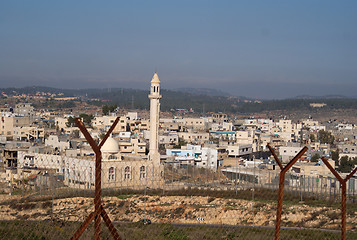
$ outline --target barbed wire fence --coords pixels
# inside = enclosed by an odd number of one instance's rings
[[[101,195],[95,190],[98,185],[96,170],[98,156],[70,156],[18,151],[17,166],[7,167],[2,176],[12,180],[2,187],[8,191],[0,195],[0,234],[6,239],[67,239],[72,237],[79,238],[79,228],[83,239],[92,238],[94,234],[97,239],[110,239],[114,230],[124,239],[177,239],[180,235],[184,239],[202,239],[202,235],[209,239],[274,239],[356,239],[355,178],[356,169],[344,179],[330,176],[316,176],[288,171],[301,156],[305,148],[287,165],[283,166],[273,149],[269,147],[279,168],[270,171],[253,161],[249,166],[236,159],[229,166],[207,167],[199,167],[193,162],[184,164],[179,161],[167,160],[158,166],[141,156],[107,153],[102,152],[100,179]],[[113,221],[112,230],[104,228],[98,233],[101,225],[99,219],[93,228],[91,222],[104,208],[108,218]],[[143,228],[141,224],[150,221],[154,223]],[[331,171],[326,159],[321,159]]]
[[[90,222],[95,221],[95,227],[94,238],[98,240],[100,239],[101,229],[101,219],[102,217],[114,239],[121,239],[116,229],[113,225],[104,208],[101,202],[102,198],[101,194],[102,182],[102,157],[101,148],[104,144],[112,132],[119,121],[119,117],[117,117],[111,127],[102,140],[98,146],[90,135],[82,122],[77,117],[75,120],[77,127],[79,128],[94,152],[96,157],[95,164],[95,193],[94,200],[95,210],[91,213],[89,215],[79,229],[74,234],[71,239],[74,240],[78,239],[82,235],[84,231],[88,226]]]

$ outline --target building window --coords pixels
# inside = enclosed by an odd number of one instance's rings
[[[109,160],[117,159],[117,156],[113,155],[111,155],[108,157],[108,161]]]
[[[124,179],[128,180],[131,179],[131,171],[129,166],[126,166],[124,170]]]
[[[110,167],[109,170],[108,179],[109,181],[114,180],[115,180],[115,171],[114,167]]]
[[[142,179],[146,177],[146,171],[145,166],[141,166],[140,169],[140,179]]]

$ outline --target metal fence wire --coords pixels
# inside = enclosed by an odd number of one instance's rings
[[[356,169],[344,179],[329,167],[335,178],[324,176],[314,176],[295,173],[289,170],[307,149],[303,148],[287,165],[282,165],[273,148],[269,147],[278,167],[274,170],[268,171],[254,164],[242,165],[238,158],[231,165],[217,168],[202,167],[168,160],[157,164],[146,158],[132,155],[118,155],[103,147],[118,120],[113,125],[100,143],[94,141],[82,123],[77,118],[76,123],[86,138],[89,146],[95,154],[91,156],[70,156],[18,151],[16,168],[6,168],[5,175],[14,179],[1,187],[3,192],[0,196],[0,239],[94,239],[130,239],[357,239],[356,194],[355,175]],[[323,157],[322,161],[328,166],[328,161]]]

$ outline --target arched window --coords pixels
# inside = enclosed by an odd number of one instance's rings
[[[141,166],[140,169],[140,179],[142,179],[146,177],[146,171],[145,166]]]
[[[131,170],[129,166],[126,166],[124,170],[124,179],[128,180],[131,179]]]
[[[112,160],[117,159],[117,156],[115,155],[110,155],[108,158],[108,160]]]
[[[115,180],[115,171],[114,167],[110,167],[108,171],[109,171],[108,175],[108,179],[109,181],[114,180]]]

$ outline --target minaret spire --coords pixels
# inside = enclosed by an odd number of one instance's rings
[[[160,155],[158,151],[158,140],[159,120],[160,104],[160,100],[162,96],[160,94],[160,81],[157,73],[155,71],[155,73],[151,81],[151,85],[149,97],[150,101],[150,133],[149,154],[149,159],[158,164],[160,164]]]

